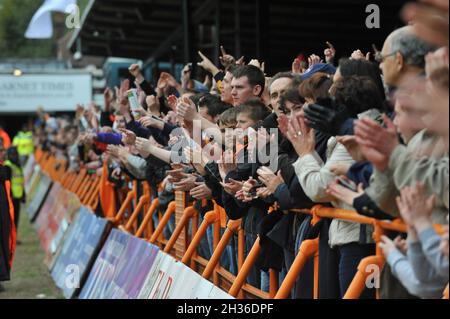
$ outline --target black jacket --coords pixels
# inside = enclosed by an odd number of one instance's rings
[[[5,182],[11,179],[11,170],[7,167],[0,165],[0,281],[6,281],[10,280],[10,274],[9,259],[10,255],[9,244],[10,232],[11,226],[9,201],[6,188]]]

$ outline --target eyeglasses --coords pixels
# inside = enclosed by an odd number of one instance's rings
[[[374,57],[377,62],[380,63],[384,62],[385,59],[389,57],[393,56],[397,54],[397,51],[391,53],[386,55],[383,55],[381,51],[377,49],[377,47],[373,44],[372,46],[375,53],[374,52]]]

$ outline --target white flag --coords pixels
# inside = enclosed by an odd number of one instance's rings
[[[46,0],[42,6],[37,10],[32,19],[29,25],[25,34],[25,37],[31,39],[42,39],[51,38],[53,34],[53,26],[51,16],[52,11],[67,13],[71,13],[75,10],[76,0]]]

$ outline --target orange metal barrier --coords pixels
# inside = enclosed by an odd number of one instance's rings
[[[135,224],[137,220],[138,216],[141,212],[141,211],[144,206],[144,205],[148,204],[150,200],[150,196],[148,195],[145,195],[141,196],[133,212],[124,227],[124,231],[131,232],[132,228],[136,228]]]
[[[112,223],[117,226],[121,224],[122,223],[125,216],[126,211],[131,209],[131,206],[132,202],[136,195],[136,191],[137,190],[133,189],[127,193],[126,197],[121,206],[115,217],[111,219]]]
[[[150,233],[154,232],[153,231],[153,224],[151,223],[153,215],[156,212],[159,205],[159,199],[155,198],[152,202],[144,217],[143,221],[142,221],[140,226],[135,234],[136,237],[142,237],[145,231],[147,226],[150,225]]]
[[[180,221],[176,226],[174,231],[165,248],[164,247],[164,252],[169,253],[170,253],[174,246],[181,233],[187,226],[190,220],[197,214],[198,214],[197,210],[192,206],[190,206],[185,209],[182,217]]]
[[[242,220],[230,220],[225,231],[218,244],[202,275],[205,279],[209,279],[215,270],[217,272],[220,259],[224,252],[233,235],[238,232],[241,226]]]
[[[196,231],[195,235],[192,240],[182,259],[182,262],[188,266],[190,262],[192,257],[196,251],[198,245],[199,245],[202,238],[206,233],[208,227],[213,224],[219,220],[219,216],[217,210],[215,210],[206,213],[202,222],[199,229]]]
[[[318,271],[319,259],[318,248],[319,238],[303,241],[295,259],[284,280],[278,288],[278,273],[270,269],[270,290],[268,294],[246,283],[246,279],[257,259],[261,249],[259,236],[250,252],[245,258],[245,235],[241,225],[241,220],[227,222],[224,234],[220,237],[221,219],[224,213],[223,209],[215,204],[214,210],[205,214],[203,221],[198,228],[198,211],[192,206],[185,207],[182,217],[178,222],[172,235],[167,241],[162,237],[162,233],[176,210],[179,203],[174,201],[169,204],[166,211],[159,220],[158,226],[154,231],[152,219],[159,206],[158,198],[151,200],[148,185],[144,185],[144,194],[137,199],[137,185],[135,181],[133,188],[127,192],[116,215],[110,219],[115,226],[138,237],[147,239],[151,243],[159,245],[163,251],[170,254],[183,231],[185,231],[185,249],[181,261],[200,273],[204,278],[210,280],[233,296],[239,298],[243,298],[249,295],[253,297],[283,299],[288,297],[295,283],[305,264],[310,258],[314,258],[314,298],[318,298],[318,287],[319,275]],[[88,175],[86,169],[81,169],[79,173],[67,172],[65,161],[58,161],[47,153],[37,150],[35,155],[36,161],[47,174],[54,180],[59,182],[78,196],[82,204],[90,207],[94,211],[99,201],[99,185],[100,177]],[[310,210],[294,210],[290,213],[312,214],[312,225],[324,218],[337,219],[374,226],[373,238],[375,243],[379,243],[382,235],[387,231],[407,232],[406,225],[399,219],[392,221],[382,221],[360,215],[356,212],[317,205]],[[358,270],[343,299],[355,299],[359,297],[364,289],[366,280],[371,273],[366,271],[370,266],[375,265],[381,269],[385,262],[383,254],[377,245],[376,255],[365,258],[359,263]],[[236,233],[238,237],[238,273],[236,277],[221,267],[220,260],[226,249],[231,239]],[[212,256],[209,261],[198,256],[197,249],[207,229],[214,224],[214,248]],[[191,240],[187,238],[187,227],[192,219]],[[145,213],[140,224],[136,222],[141,211]],[[449,290],[448,285],[443,293],[444,298],[448,299]],[[437,233],[442,233],[442,226],[436,226]],[[224,283],[223,279],[228,282],[229,286]]]
[[[165,213],[162,218],[159,222],[158,227],[157,227],[152,235],[149,240],[150,243],[156,243],[159,238],[163,232],[166,226],[175,212],[176,205],[176,201],[171,201],[173,202],[170,202]]]
[[[233,297],[237,297],[240,290],[244,284],[249,273],[250,273],[251,269],[255,263],[257,258],[260,251],[260,241],[259,236],[255,242],[253,247],[246,258],[245,261],[228,293]]]

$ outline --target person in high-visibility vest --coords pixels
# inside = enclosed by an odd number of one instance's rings
[[[24,126],[24,128],[20,131],[17,134],[14,138],[12,144],[14,146],[16,146],[19,154],[21,164],[24,165],[28,157],[29,156],[34,152],[33,133]]]
[[[16,245],[16,230],[14,222],[14,210],[12,202],[10,190],[11,188],[10,182],[11,172],[10,168],[3,165],[2,163],[3,159],[1,158],[5,152],[1,152],[2,147],[0,144],[0,292],[4,291],[4,288],[1,282],[10,280],[10,273]]]
[[[18,229],[19,220],[21,203],[25,203],[24,177],[23,170],[20,164],[18,151],[16,147],[10,147],[7,151],[7,159],[4,164],[11,169],[11,194],[14,210],[14,219],[16,230]]]

